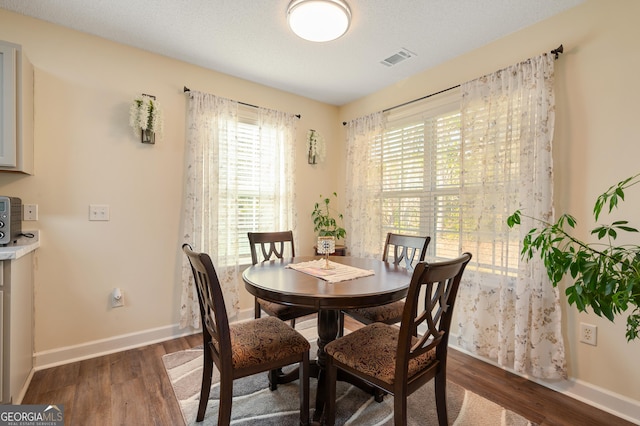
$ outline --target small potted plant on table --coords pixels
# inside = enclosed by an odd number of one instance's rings
[[[346,230],[338,224],[337,219],[343,220],[343,215],[330,207],[331,198],[320,195],[322,201],[315,203],[312,215],[314,226],[314,230],[318,236],[318,243],[316,247],[317,254],[325,254],[326,264],[328,267],[328,255],[336,252],[336,241],[345,238],[346,234]],[[337,194],[335,191],[332,196],[337,199]],[[344,254],[344,246],[340,249]]]

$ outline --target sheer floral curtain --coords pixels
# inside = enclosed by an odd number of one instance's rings
[[[500,365],[520,373],[550,379],[566,377],[565,353],[561,331],[561,315],[558,290],[552,286],[541,261],[520,261],[519,243],[533,223],[525,223],[510,233],[505,218],[518,208],[530,216],[553,220],[552,189],[553,181],[551,149],[554,126],[554,64],[552,56],[545,54],[462,85],[461,121],[463,143],[461,205],[462,218],[461,248],[474,254],[474,264],[467,267],[455,311],[460,330],[457,344],[470,352],[495,360]]]
[[[211,256],[222,286],[229,316],[234,316],[239,310],[238,288],[240,284],[239,261],[248,249],[248,243],[242,244],[241,238],[246,237],[247,230],[295,230],[295,216],[293,210],[295,192],[293,184],[294,164],[295,116],[259,107],[252,115],[249,126],[244,119],[243,108],[237,102],[192,90],[189,94],[185,167],[186,171],[183,207],[183,222],[184,242],[190,243],[196,250],[207,253]],[[180,326],[199,328],[200,320],[198,301],[188,260],[182,255],[182,291],[180,315]],[[241,201],[246,199],[249,192],[251,204],[268,222],[258,221],[254,210],[249,211]],[[271,187],[267,189],[265,181],[258,177],[261,173],[268,174]],[[264,160],[252,163],[247,155],[253,155]],[[243,170],[249,170],[254,176],[243,175]],[[251,142],[244,145],[238,141],[243,139]],[[248,224],[247,220],[261,222]],[[263,225],[270,229],[260,229]]]
[[[263,212],[268,214],[269,219],[253,226],[253,231],[268,232],[275,230],[292,230],[295,240],[297,233],[297,212],[295,206],[296,191],[294,178],[296,173],[295,160],[295,145],[297,117],[292,114],[264,108],[259,108],[258,122],[259,138],[263,141],[270,140],[268,152],[262,151],[258,154],[261,159],[259,172],[263,178],[259,179],[260,183],[259,187],[258,204]],[[264,176],[269,176],[273,181],[269,180],[269,185],[265,184]],[[267,212],[265,206],[269,206]]]
[[[346,173],[347,189],[345,215],[345,227],[348,231],[347,237],[350,254],[354,256],[380,258],[383,244],[385,237],[382,233],[381,195],[382,189],[382,159],[380,155],[383,129],[383,112],[378,112],[359,118],[347,123],[347,169]]]

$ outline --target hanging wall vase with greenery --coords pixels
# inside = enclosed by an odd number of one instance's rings
[[[639,233],[636,228],[629,226],[629,222],[625,220],[615,221],[608,225],[599,225],[590,232],[598,239],[597,243],[588,243],[570,235],[568,228],[575,228],[577,221],[572,215],[564,214],[554,224],[528,216],[517,210],[507,220],[508,226],[513,227],[521,223],[521,217],[527,217],[539,223],[541,227],[532,229],[524,236],[521,254],[524,259],[531,259],[537,254],[542,259],[551,282],[556,287],[568,273],[574,282],[565,291],[569,304],[575,304],[579,311],[586,311],[589,307],[599,316],[603,316],[612,321],[617,317],[628,312],[626,335],[628,342],[638,338],[640,331],[640,246],[632,244],[615,244],[616,239],[623,233]],[[625,190],[640,183],[640,173],[612,186],[597,198],[593,211],[596,223],[605,207],[610,214],[625,197]]]
[[[316,164],[324,159],[325,151],[324,139],[316,130],[310,129],[307,134],[307,144],[308,160],[308,164]]]
[[[154,144],[156,136],[160,137],[163,123],[162,118],[162,112],[159,104],[156,100],[155,96],[144,94],[135,97],[130,108],[130,124],[133,129],[135,134],[140,136],[142,143]]]

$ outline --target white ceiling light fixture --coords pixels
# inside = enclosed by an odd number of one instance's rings
[[[349,7],[345,1],[339,0],[292,0],[287,9],[287,17],[288,23],[293,32],[300,37],[306,40],[316,42],[324,42],[334,40],[344,35],[349,27],[351,18],[351,12]]]

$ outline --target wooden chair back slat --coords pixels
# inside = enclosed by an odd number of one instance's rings
[[[453,306],[464,270],[471,258],[471,254],[465,253],[456,259],[434,263],[422,262],[418,263],[414,271],[406,300],[400,329],[396,367],[396,373],[406,374],[409,361],[431,350],[436,347],[436,357],[446,356]]]
[[[277,232],[248,232],[248,237],[250,245],[252,260],[254,265],[260,262],[275,259],[282,259],[285,255],[288,248],[290,257],[295,257],[295,248],[292,231],[279,231]],[[261,259],[258,255],[258,249],[262,255]]]
[[[409,270],[413,270],[417,262],[423,261],[425,257],[427,248],[431,238],[427,236],[425,237],[416,236],[392,233],[388,233],[383,250],[382,260],[389,263],[389,256],[390,248],[393,248],[393,257],[390,262],[396,265],[402,266]]]
[[[229,328],[229,322],[222,291],[213,263],[208,255],[196,252],[187,244],[183,244],[183,249],[189,260],[192,270],[198,297],[200,302],[201,317],[203,321],[204,342],[212,341],[214,357],[218,357],[222,365],[231,365],[231,344]]]

